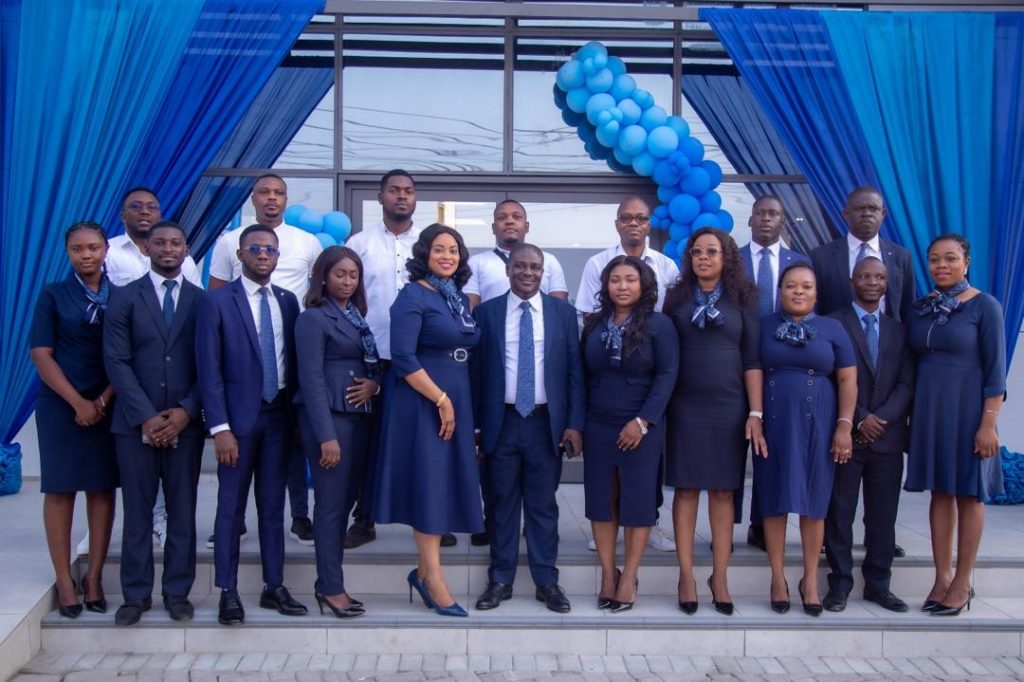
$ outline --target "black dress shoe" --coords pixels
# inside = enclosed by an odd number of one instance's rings
[[[486,546],[490,544],[488,534],[485,532],[481,533],[475,533],[471,534],[470,540],[472,546]]]
[[[899,613],[903,613],[909,610],[908,604],[889,591],[882,593],[864,593],[864,599],[874,603],[888,610]]]
[[[122,604],[118,609],[115,615],[115,624],[119,626],[132,626],[139,622],[142,613],[149,610],[152,605],[152,600],[147,598],[141,602],[127,603]]]
[[[831,612],[841,612],[845,610],[848,600],[848,593],[834,590],[829,590],[822,602],[822,607]]]
[[[294,517],[288,534],[299,543],[306,546],[310,546],[314,545],[313,525],[311,521],[308,517]]]
[[[164,607],[169,614],[171,619],[175,621],[186,621],[191,620],[194,616],[194,605],[185,597],[180,597],[164,596],[163,601]]]
[[[244,621],[244,609],[237,592],[230,590],[223,590],[220,597],[218,611],[218,622],[223,625],[229,626],[236,625],[241,625]]]
[[[452,533],[445,533],[441,535],[440,546],[443,547],[451,547],[457,545],[457,540],[456,536]]]
[[[475,606],[476,610],[490,610],[498,607],[501,602],[511,598],[513,591],[512,585],[495,582],[489,582],[485,590],[477,600]]]
[[[757,548],[762,551],[766,551],[765,539],[764,534],[764,529],[762,525],[757,525],[751,524],[748,529],[747,540],[747,544]]]
[[[906,552],[904,548],[896,543],[894,550],[894,558],[903,558],[906,556]]]
[[[570,603],[562,588],[556,583],[552,583],[548,585],[537,587],[535,596],[537,601],[543,602],[549,610],[559,613],[568,613],[571,609]]]
[[[347,530],[343,546],[347,549],[353,549],[373,541],[376,539],[376,531],[374,526],[368,526],[363,524],[355,523]]]
[[[307,608],[302,604],[292,598],[286,587],[282,585],[275,588],[265,587],[261,594],[259,604],[261,608],[277,610],[281,615],[294,616],[303,616],[307,614]]]

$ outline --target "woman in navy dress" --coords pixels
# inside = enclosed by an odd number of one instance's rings
[[[67,229],[64,243],[74,273],[64,281],[46,285],[37,301],[30,338],[31,357],[42,380],[37,394],[36,417],[41,463],[41,490],[44,494],[43,519],[52,562],[55,570],[59,611],[64,617],[76,618],[82,610],[70,572],[72,522],[76,492],[85,491],[89,538],[89,562],[83,588],[87,610],[102,613],[107,610],[101,580],[110,539],[119,477],[109,417],[114,394],[104,370],[102,347],[102,323],[111,288],[103,268],[108,243],[103,229],[94,222],[77,222]]]
[[[970,244],[960,235],[950,234],[937,237],[928,248],[928,267],[936,289],[915,303],[909,322],[908,339],[918,359],[910,444],[905,488],[909,491],[931,491],[930,526],[936,578],[922,609],[936,615],[958,615],[972,597],[971,578],[984,525],[984,501],[1004,491],[996,422],[1004,399],[1006,359],[1002,308],[995,298],[970,286],[966,278],[970,257]],[[956,571],[953,570],[953,530],[958,529]]]
[[[346,592],[342,567],[344,529],[366,467],[375,394],[379,393],[380,365],[375,339],[365,320],[366,304],[362,264],[357,254],[349,248],[334,246],[323,251],[314,264],[311,274],[311,286],[304,300],[305,311],[298,316],[295,331],[299,386],[295,401],[299,406],[299,423],[313,480],[315,500],[315,522],[313,526],[317,567],[315,597],[323,615],[325,604],[337,618],[357,617],[365,613],[362,603],[351,598]]]
[[[419,565],[409,573],[410,600],[415,587],[426,605],[442,615],[467,616],[466,611],[452,598],[440,562],[440,535],[450,532],[479,533],[483,528],[468,366],[469,353],[479,339],[479,331],[469,311],[468,299],[460,290],[469,277],[468,252],[460,234],[446,225],[433,224],[422,231],[406,264],[410,281],[399,293],[391,309],[392,367],[384,393],[384,412],[376,482],[376,519],[382,523],[401,523],[412,526],[419,555]]]
[[[780,273],[780,312],[761,319],[761,362],[764,373],[764,429],[768,452],[754,458],[755,484],[759,491],[759,506],[764,519],[766,545],[772,573],[770,602],[773,610],[782,613],[789,610],[789,592],[783,572],[787,517],[789,513],[799,514],[804,570],[799,589],[805,613],[818,617],[822,611],[817,582],[819,556],[823,542],[824,522],[830,500],[835,464],[848,462],[852,449],[852,420],[856,403],[856,361],[850,341],[839,321],[814,315],[817,282],[809,263],[795,263]]]
[[[632,609],[638,586],[638,570],[652,527],[657,522],[656,495],[664,437],[663,416],[678,370],[678,341],[668,317],[653,310],[659,294],[655,272],[638,257],[616,256],[602,270],[598,312],[587,319],[583,343],[588,396],[584,438],[587,447],[584,465],[585,515],[590,520],[603,575],[597,607],[615,612]],[[617,570],[616,544],[619,526],[625,526],[625,557],[622,573]]]
[[[666,456],[666,483],[676,488],[673,506],[673,521],[679,564],[678,601],[680,609],[691,615],[697,611],[697,588],[693,572],[693,550],[700,491],[707,490],[714,570],[708,581],[716,611],[730,616],[734,610],[727,583],[727,568],[731,552],[734,515],[733,494],[743,488],[748,440],[757,455],[766,451],[762,428],[762,374],[759,357],[759,327],[757,315],[757,291],[745,276],[738,248],[729,235],[712,227],[695,230],[687,244],[680,277],[666,295],[665,311],[675,325],[680,345],[680,370],[669,410]]]

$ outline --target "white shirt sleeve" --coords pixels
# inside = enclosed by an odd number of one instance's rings
[[[222,235],[215,244],[211,258],[210,275],[212,277],[229,282],[233,280],[234,262],[237,258],[237,254],[232,251],[231,245],[234,240],[231,237],[231,233],[229,232]]]
[[[547,293],[556,292],[569,292],[563,268],[557,258],[552,254],[549,253],[545,255],[545,270],[549,275],[549,288]]]
[[[201,288],[203,287],[201,272],[194,260],[191,256],[187,256],[182,265],[182,273],[187,281]]]
[[[587,262],[584,268],[577,294],[575,306],[581,313],[588,314],[595,312],[598,306],[597,297],[597,293],[600,289],[600,273],[597,266],[596,257],[591,257]]]
[[[478,272],[482,267],[480,259],[474,256],[469,259],[468,264],[471,270],[471,274],[468,280],[462,289],[463,294],[471,294],[481,296],[480,278]]]
[[[346,242],[345,245],[355,251],[361,260],[366,261],[367,241],[367,234],[365,230],[352,235]],[[364,261],[364,268],[366,268],[366,265]]]

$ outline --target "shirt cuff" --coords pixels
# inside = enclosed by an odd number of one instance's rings
[[[209,429],[210,435],[215,435],[221,432],[230,430],[230,425],[227,423],[223,423],[214,426]]]

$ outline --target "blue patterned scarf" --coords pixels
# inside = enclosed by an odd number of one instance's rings
[[[931,315],[936,318],[935,323],[940,326],[946,324],[950,316],[962,307],[962,301],[956,298],[971,286],[966,278],[955,285],[944,291],[936,287],[929,295],[914,301],[915,314],[923,317]]]
[[[691,317],[691,322],[702,331],[708,324],[715,327],[722,326],[725,321],[724,316],[715,306],[721,297],[723,289],[722,283],[720,280],[711,292],[704,292],[699,286],[695,286],[695,302],[696,306]]]
[[[364,352],[364,361],[370,374],[375,374],[378,368],[379,356],[374,336],[367,323],[359,311],[350,300],[344,308],[331,298],[331,302],[342,316],[359,332]]]
[[[788,314],[783,313],[782,318],[782,322],[777,328],[774,334],[775,338],[791,346],[800,347],[806,346],[808,342],[816,336],[816,330],[814,326],[808,323],[816,316],[813,312],[805,316],[800,321],[796,321]]]
[[[110,284],[106,274],[102,275],[99,291],[93,291],[84,281],[78,273],[75,273],[75,277],[81,286],[88,301],[85,319],[88,325],[101,325],[110,296]]]
[[[439,291],[445,299],[450,310],[462,334],[473,334],[476,329],[476,324],[463,302],[460,292],[452,279],[442,279],[433,273],[427,273],[425,281]]]
[[[618,367],[621,365],[623,349],[623,340],[625,328],[632,321],[632,314],[626,317],[621,324],[616,325],[614,321],[614,313],[610,313],[606,319],[606,329],[601,334],[600,338],[608,354],[610,367]]]

